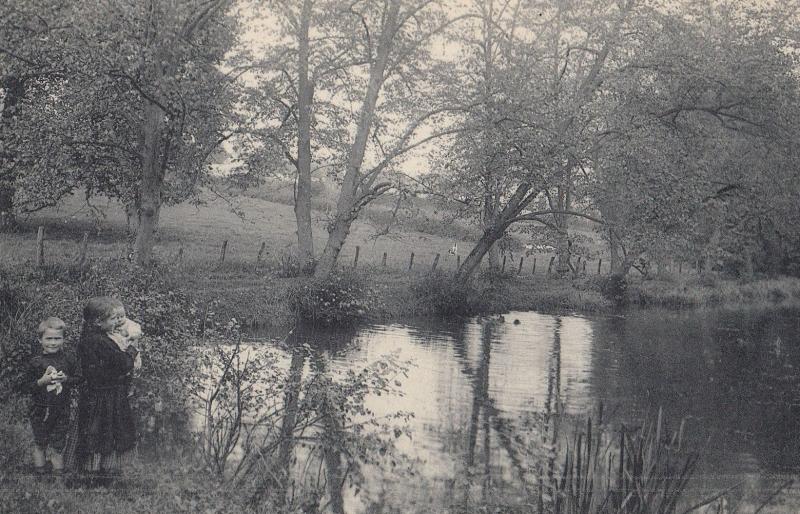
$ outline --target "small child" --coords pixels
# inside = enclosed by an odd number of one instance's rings
[[[126,351],[128,347],[132,345],[138,348],[138,343],[142,335],[141,325],[135,321],[125,318],[124,324],[116,329],[108,335],[117,345],[121,351]],[[126,375],[127,379],[127,384],[128,396],[133,396],[132,386],[132,382],[134,371],[140,369],[142,364],[141,357],[141,353],[137,353],[134,362],[134,369]]]
[[[35,444],[33,455],[35,472],[39,475],[44,475],[48,446],[52,449],[50,461],[55,475],[63,475],[64,468],[63,455],[70,418],[70,389],[82,381],[81,373],[76,358],[63,350],[65,325],[61,319],[54,317],[48,317],[39,324],[37,332],[42,352],[31,359],[25,383],[32,396],[30,418]]]

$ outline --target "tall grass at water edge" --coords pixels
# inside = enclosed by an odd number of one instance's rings
[[[690,501],[686,493],[697,467],[700,457],[698,451],[686,447],[683,440],[685,425],[683,420],[676,432],[670,432],[661,409],[655,420],[647,420],[639,427],[621,426],[617,432],[607,433],[602,426],[602,404],[597,425],[593,425],[592,418],[587,418],[585,430],[577,429],[564,447],[561,465],[549,473],[547,483],[541,481],[538,499],[538,511],[556,514],[663,514],[700,512],[706,514],[737,513],[739,508],[727,499],[740,483],[702,499]],[[775,501],[795,480],[787,480],[765,497],[753,512],[759,512]]]
[[[576,431],[571,441],[566,443],[561,468],[550,477],[549,487],[540,488],[539,505],[556,514],[623,513],[671,513],[676,511],[698,462],[698,454],[682,447],[683,426],[674,434],[667,433],[661,410],[653,423],[645,423],[637,429],[628,429],[623,425],[615,442],[602,428],[602,407],[598,426],[593,426],[592,417],[588,418],[585,431]]]
[[[800,302],[800,278],[794,277],[765,278],[749,281],[727,280],[709,275],[703,275],[689,279],[664,281],[631,281],[628,291],[630,304],[644,306],[657,306],[675,308],[687,308],[707,306],[773,304]]]

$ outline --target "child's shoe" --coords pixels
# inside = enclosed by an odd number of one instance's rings
[[[66,485],[66,477],[64,469],[57,469],[53,468],[51,474],[55,483],[61,485]]]

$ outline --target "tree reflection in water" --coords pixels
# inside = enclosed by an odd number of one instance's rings
[[[394,447],[394,441],[402,431],[408,415],[397,411],[383,419],[377,419],[365,405],[365,400],[372,395],[395,394],[401,383],[396,377],[405,373],[404,365],[389,356],[382,357],[358,371],[337,369],[331,365],[331,358],[352,340],[352,334],[335,333],[335,344],[326,344],[333,334],[297,331],[287,341],[291,358],[283,386],[284,398],[277,441],[266,441],[250,468],[258,483],[251,502],[254,508],[263,507],[273,501],[275,508],[290,511],[343,513],[349,511],[345,506],[344,491],[352,484],[356,489],[364,480],[363,466],[375,466],[385,469],[396,468],[400,458]]]
[[[547,394],[544,400],[543,411],[537,412],[531,409],[516,422],[498,409],[490,393],[490,378],[492,345],[496,342],[495,333],[503,327],[492,319],[481,322],[480,348],[476,366],[472,365],[468,356],[465,332],[461,330],[452,344],[462,372],[470,378],[472,387],[472,403],[462,469],[453,484],[464,484],[461,493],[454,492],[453,497],[461,499],[456,510],[460,512],[483,511],[488,508],[499,509],[504,512],[531,512],[535,506],[543,510],[541,498],[545,488],[545,477],[549,485],[555,470],[555,442],[558,436],[558,421],[561,415],[559,397],[561,368],[560,320],[556,320],[547,376]],[[482,463],[476,463],[476,448],[480,430],[483,431]],[[501,451],[504,457],[492,466],[492,451]],[[479,477],[480,489],[477,495],[473,489]],[[499,447],[493,448],[491,442],[494,437]]]

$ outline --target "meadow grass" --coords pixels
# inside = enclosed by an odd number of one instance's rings
[[[162,211],[155,249],[156,258],[162,262],[172,262],[182,247],[185,265],[216,265],[219,259],[222,242],[227,240],[226,266],[247,266],[255,264],[262,243],[266,243],[262,260],[269,265],[276,266],[284,255],[294,252],[296,242],[294,213],[291,206],[245,196],[227,200],[205,193],[203,204],[196,206],[185,204],[165,207]],[[31,262],[35,259],[37,227],[43,226],[45,231],[45,260],[53,262],[73,260],[77,258],[83,233],[89,232],[89,257],[121,257],[129,252],[125,215],[121,204],[106,199],[97,204],[99,211],[90,209],[79,195],[72,195],[56,207],[22,218],[18,232],[0,236],[0,259],[4,262]],[[410,253],[414,252],[414,267],[420,269],[431,266],[436,254],[440,254],[438,267],[456,269],[456,258],[447,252],[455,243],[464,255],[473,244],[466,240],[439,236],[412,230],[398,231],[376,238],[376,227],[366,221],[356,221],[342,250],[340,260],[343,265],[353,262],[356,246],[360,247],[359,264],[381,264],[383,252],[387,254],[387,268],[408,269]],[[323,214],[314,212],[314,241],[316,252],[322,252],[326,234]]]

